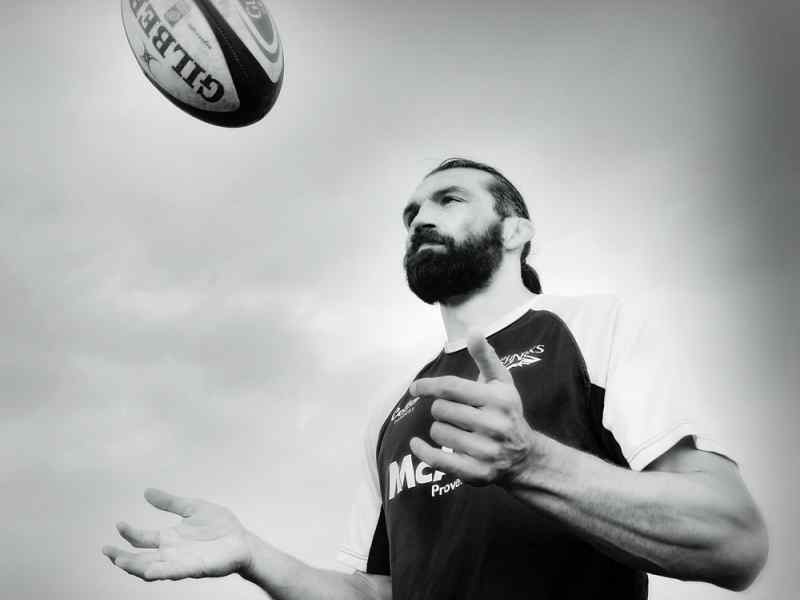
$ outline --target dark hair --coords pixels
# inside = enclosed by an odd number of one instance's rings
[[[478,170],[488,173],[493,176],[493,181],[488,185],[488,190],[494,198],[494,210],[502,218],[508,217],[512,215],[530,219],[529,213],[522,196],[515,186],[503,175],[497,170],[489,165],[468,159],[455,157],[446,159],[426,175],[426,177],[442,171],[458,168],[466,168]],[[531,249],[531,243],[526,241],[521,254],[521,274],[524,285],[533,293],[540,294],[542,290],[538,274],[526,261]]]

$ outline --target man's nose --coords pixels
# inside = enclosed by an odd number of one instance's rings
[[[421,218],[415,217],[410,224],[407,234],[407,246],[410,247],[418,240],[420,235],[427,233],[434,232],[436,229],[436,225],[424,216]]]
[[[409,226],[409,231],[412,235],[417,229],[426,228],[436,228],[436,207],[431,202],[425,201],[420,205],[419,209],[412,220]]]

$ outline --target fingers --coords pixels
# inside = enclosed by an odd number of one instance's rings
[[[169,562],[162,560],[161,553],[157,551],[140,553],[131,553],[112,546],[104,546],[101,552],[109,558],[113,564],[128,573],[146,581],[168,580],[177,580],[194,576],[191,568],[178,562]]]
[[[491,461],[500,453],[497,442],[481,435],[462,430],[446,423],[434,422],[430,430],[431,439],[440,446],[451,448],[454,452],[466,455],[481,461]]]
[[[462,403],[476,407],[486,405],[486,385],[456,376],[449,375],[445,376],[419,379],[412,383],[409,390],[414,396],[431,396]]]
[[[498,414],[494,411],[481,410],[474,407],[437,398],[431,405],[431,415],[435,420],[451,424],[463,430],[481,433],[494,439],[502,439],[506,426],[505,418],[502,414]]]
[[[194,570],[178,561],[163,561],[164,556],[159,549],[161,544],[161,535],[159,531],[136,528],[122,521],[116,525],[120,535],[135,548],[150,549],[149,551],[137,553],[129,552],[113,546],[104,546],[102,551],[116,566],[133,575],[147,581],[162,579],[180,579],[193,576]],[[196,510],[195,501],[170,494],[161,490],[150,488],[145,491],[145,499],[156,508],[184,517],[190,517]]]
[[[477,365],[483,380],[487,382],[495,380],[503,382],[513,382],[513,378],[507,368],[503,365],[495,351],[482,334],[473,331],[468,334],[467,345],[468,351]]]
[[[103,546],[101,552],[110,559],[112,563],[113,563],[118,554],[122,553],[123,551],[115,547],[111,546]]]
[[[432,447],[420,438],[415,437],[410,440],[410,448],[415,456],[437,470],[442,471],[468,482],[488,482],[490,478],[489,470],[487,466],[481,463],[473,457],[454,452],[447,452]]]
[[[133,546],[137,548],[148,548],[152,549],[159,548],[160,544],[160,536],[159,531],[139,529],[132,526],[124,522],[117,523],[117,528],[121,536]]]
[[[192,570],[187,566],[179,564],[162,561],[150,563],[145,572],[145,578],[147,581],[166,580],[178,580],[194,576]]]
[[[447,422],[467,431],[475,431],[481,429],[481,422],[482,418],[481,411],[476,407],[445,400],[440,398],[433,401],[431,405],[431,415],[435,420]]]
[[[105,546],[102,550],[103,554],[109,558],[113,564],[127,572],[140,578],[146,579],[145,575],[148,568],[151,564],[160,561],[160,553],[155,551],[140,553],[131,553],[112,546]]]
[[[185,517],[191,516],[195,510],[194,502],[189,499],[173,495],[158,489],[148,488],[145,492],[145,498],[150,504],[159,509]]]
[[[409,389],[410,393],[416,396],[432,396],[477,407],[481,407],[493,402],[493,395],[492,390],[497,391],[496,387],[485,385],[494,381],[513,384],[513,377],[506,367],[502,363],[493,348],[481,334],[471,333],[468,339],[468,349],[479,369],[480,379],[476,381],[450,375],[419,379],[412,383]]]

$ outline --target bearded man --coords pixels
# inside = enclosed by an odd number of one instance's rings
[[[366,437],[364,466],[340,560],[354,570],[349,574],[315,569],[292,558],[249,532],[226,508],[149,489],[145,497],[157,507],[185,517],[176,527],[154,532],[119,524],[120,534],[143,553],[107,547],[103,551],[119,567],[145,580],[241,574],[276,598],[517,599],[647,598],[647,572],[688,580],[705,581],[734,590],[746,589],[764,565],[768,548],[765,525],[735,465],[686,407],[702,399],[685,397],[682,373],[655,329],[632,316],[615,297],[596,296],[570,298],[543,294],[537,273],[526,263],[534,228],[519,191],[494,167],[464,159],[449,159],[425,176],[402,213],[407,235],[405,265],[409,287],[425,302],[439,304],[447,338],[443,350],[419,371],[408,388],[376,410]]]

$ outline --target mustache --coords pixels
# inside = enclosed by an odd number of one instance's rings
[[[449,249],[453,247],[455,241],[449,236],[443,235],[432,229],[426,228],[415,231],[410,240],[408,252],[409,254],[414,253],[418,250],[420,246],[426,243],[436,243],[441,244]]]

